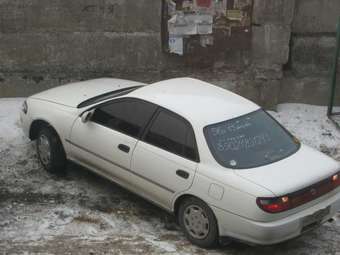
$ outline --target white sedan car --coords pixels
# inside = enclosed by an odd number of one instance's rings
[[[304,232],[329,220],[340,208],[340,166],[336,161],[301,143],[261,108],[250,101],[228,91],[195,79],[179,78],[147,85],[138,82],[116,79],[99,79],[71,84],[51,89],[28,98],[24,103],[21,116],[23,128],[31,140],[36,140],[38,155],[42,164],[47,171],[54,173],[64,170],[67,160],[75,162],[143,197],[170,212],[174,213],[187,238],[193,243],[202,247],[210,247],[216,245],[218,241],[236,239],[249,243],[267,245],[281,242],[298,236]]]

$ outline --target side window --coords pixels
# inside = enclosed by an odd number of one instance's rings
[[[92,121],[107,127],[128,135],[137,138],[139,138],[142,130],[150,119],[155,111],[157,107],[155,105],[145,102],[137,100],[123,100],[125,101],[120,101],[107,105],[101,107],[96,109],[94,114],[92,118]]]
[[[196,152],[196,146],[193,131],[190,125],[186,123],[183,119],[173,114],[167,112],[161,111],[152,124],[144,138],[145,142],[149,143],[163,149],[186,158],[194,161],[198,161],[198,156]]]

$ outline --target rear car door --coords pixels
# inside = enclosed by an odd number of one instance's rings
[[[131,167],[133,171],[142,175],[145,179],[149,180],[149,184],[140,187],[149,198],[166,208],[170,209],[172,201],[175,195],[189,189],[193,181],[199,160],[194,132],[189,122],[183,118],[176,114],[167,110],[160,108],[144,133],[142,139],[138,142],[133,155]]]
[[[72,146],[72,157],[77,161],[122,184],[129,181],[129,176],[128,171],[130,170],[131,158],[136,145],[145,127],[157,109],[157,106],[137,99],[127,98],[129,99],[118,99],[96,108],[93,115],[89,121],[85,123],[82,122],[80,116],[76,121],[72,129],[69,142]]]

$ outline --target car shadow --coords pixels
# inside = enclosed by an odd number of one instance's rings
[[[234,240],[229,244],[225,246],[221,245],[215,250],[209,251],[193,246],[185,240],[173,215],[158,207],[141,197],[121,187],[117,184],[102,177],[77,164],[69,162],[66,173],[61,176],[52,177],[58,180],[72,181],[86,183],[87,187],[99,192],[96,197],[86,194],[82,194],[76,197],[77,203],[83,208],[109,214],[121,213],[125,214],[127,222],[131,215],[138,218],[143,221],[153,221],[155,219],[163,225],[165,230],[178,232],[178,236],[173,240],[168,240],[174,242],[180,250],[183,244],[192,247],[197,253],[204,254],[214,251],[224,254],[271,254],[313,254],[327,250],[337,250],[334,246],[334,240],[328,240],[330,235],[335,229],[326,225],[306,233],[299,237],[279,244],[266,246],[255,246]],[[332,247],[327,248],[327,245]]]
[[[86,182],[89,188],[93,187],[97,190],[99,186],[99,193],[95,198],[89,195],[83,194],[78,197],[78,203],[81,207],[105,213],[115,213],[119,211],[119,213],[124,213],[127,215],[132,215],[139,217],[143,220],[148,220],[152,218],[155,218],[159,220],[163,223],[166,230],[178,230],[180,229],[176,222],[175,216],[171,214],[155,205],[142,197],[137,195],[122,187],[116,183],[105,178],[73,162],[69,162],[66,171],[60,175],[54,177],[57,179],[62,179],[72,181],[77,181]]]

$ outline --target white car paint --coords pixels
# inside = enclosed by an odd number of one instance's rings
[[[339,164],[332,159],[304,145],[294,154],[287,158],[268,165],[251,169],[239,170],[227,169],[216,162],[209,149],[202,130],[207,125],[241,116],[259,109],[257,105],[233,93],[204,82],[188,78],[179,78],[148,85],[118,98],[137,98],[159,105],[176,113],[187,119],[192,125],[196,138],[200,161],[196,162],[191,161],[90,121],[82,124],[80,115],[93,107],[75,108],[79,103],[92,97],[122,88],[146,84],[116,79],[100,79],[61,86],[27,98],[28,113],[21,115],[23,128],[29,136],[33,121],[42,120],[50,124],[57,132],[62,142],[68,158],[138,194],[169,211],[174,211],[177,199],[184,195],[192,195],[200,198],[210,206],[217,219],[220,236],[228,236],[258,244],[271,244],[283,241],[301,234],[304,218],[330,205],[330,213],[321,220],[325,221],[332,217],[336,211],[340,209],[340,188],[336,189],[319,198],[286,212],[275,214],[270,214],[263,211],[256,205],[256,198],[279,196],[301,189],[328,177],[339,171]],[[183,169],[190,173],[188,180],[178,178],[174,172],[178,169]],[[128,154],[123,154],[116,148],[122,141],[132,149]]]
[[[32,98],[51,102],[71,107],[77,107],[78,104],[90,98],[120,89],[136,86],[146,85],[146,84],[138,82],[129,81],[120,79],[100,78],[102,79],[98,79],[80,82],[73,83],[44,91],[44,92],[33,95]]]
[[[305,145],[301,145],[301,148],[294,154],[289,157],[269,165],[256,168],[241,170],[243,171],[233,171],[238,175],[253,182],[261,185],[269,189],[275,196],[279,196],[291,193],[296,191],[296,187],[300,186],[307,187],[324,179],[325,177],[325,169],[329,169],[329,173],[336,172],[339,166],[333,162],[329,157],[312,148]]]

